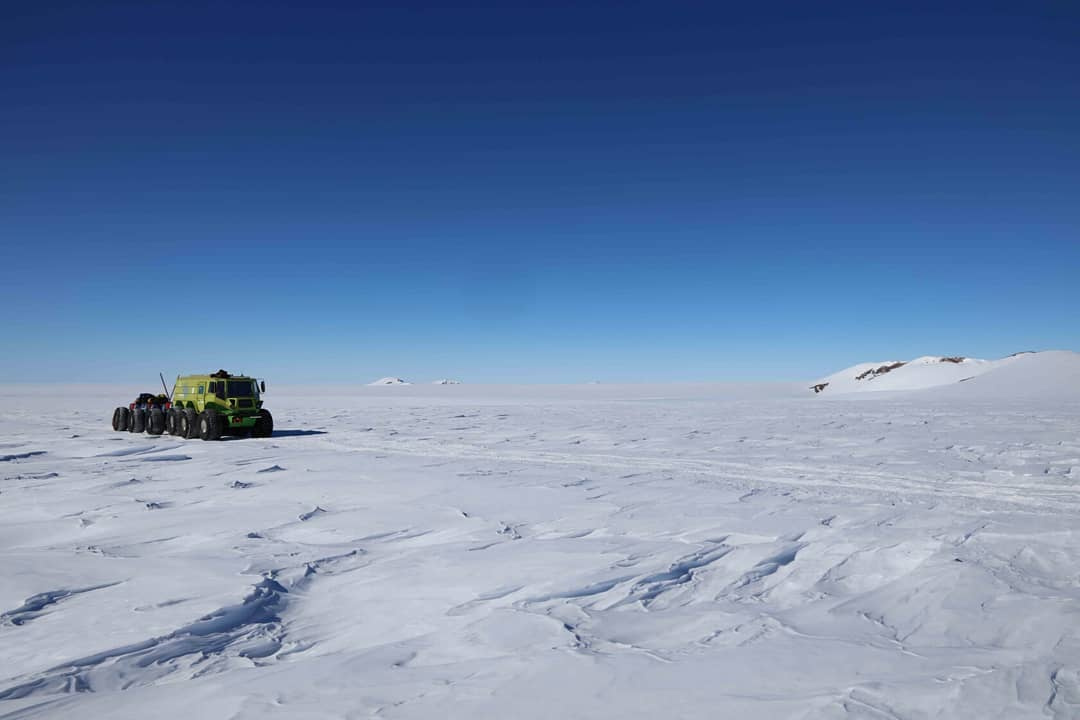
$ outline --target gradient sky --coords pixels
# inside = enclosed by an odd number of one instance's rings
[[[824,3],[545,3],[544,9],[506,2],[455,8],[404,3],[26,3],[5,6],[0,32],[0,382],[135,381],[226,367],[284,382],[365,382],[387,374],[422,381],[448,376],[470,382],[536,382],[809,379],[857,362],[938,354],[997,357],[1025,349],[1080,349],[1080,3],[867,2]]]

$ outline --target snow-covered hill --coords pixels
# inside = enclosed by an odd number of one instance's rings
[[[398,377],[387,376],[389,377],[384,377],[367,384],[370,386],[405,385],[410,385],[412,384]]]
[[[1045,351],[1034,353],[1025,353],[994,362],[988,370],[952,386],[933,389],[936,396],[946,398],[991,400],[1000,399],[1021,399],[1067,401],[1080,401],[1080,353],[1068,351]]]
[[[1036,353],[1021,353],[997,360],[989,360],[961,357],[924,356],[908,361],[886,361],[861,363],[815,381],[810,388],[816,392],[828,395],[871,392],[923,390],[983,380],[976,385],[986,391],[1014,394],[1018,391],[1044,393],[1048,390],[1069,392],[1077,387],[1076,379],[1080,369],[1080,354],[1066,351],[1048,351]]]

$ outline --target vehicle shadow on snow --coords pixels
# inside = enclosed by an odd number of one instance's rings
[[[274,430],[271,437],[274,438],[295,437],[319,435],[327,434],[327,431],[319,430],[297,430],[288,429],[284,430]],[[241,436],[224,436],[219,439],[222,441],[240,441],[249,439]]]

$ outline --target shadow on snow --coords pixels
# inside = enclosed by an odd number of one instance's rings
[[[282,430],[274,430],[271,437],[276,438],[311,436],[328,434],[326,430],[284,429]],[[227,441],[244,440],[249,439],[242,436],[226,435],[219,438],[223,441]]]

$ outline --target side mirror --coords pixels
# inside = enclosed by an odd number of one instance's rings
[[[260,381],[260,388],[261,392],[266,392],[266,386],[265,381]]]

